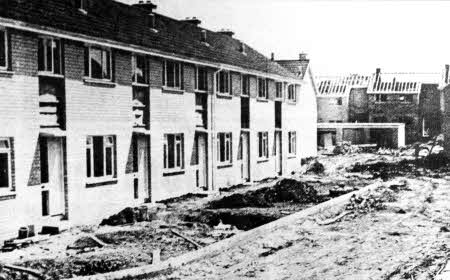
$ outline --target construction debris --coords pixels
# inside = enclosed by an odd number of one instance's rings
[[[171,228],[171,232],[176,235],[184,239],[195,246],[197,249],[202,247],[202,245],[201,245],[190,238],[172,229]]]

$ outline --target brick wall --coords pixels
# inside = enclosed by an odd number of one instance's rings
[[[38,63],[37,53],[38,39],[36,35],[24,32],[15,31],[11,35],[11,44],[12,66],[12,70],[18,75],[33,76],[37,76],[38,67],[37,63]]]
[[[424,118],[426,122],[429,129],[429,133],[430,137],[436,136],[441,133],[442,119],[442,113],[440,109],[441,103],[440,96],[440,92],[438,89],[438,85],[424,84],[421,91],[420,98],[420,109],[419,122],[421,122]]]
[[[391,122],[395,123],[396,122],[405,123],[406,141],[407,144],[411,143],[418,140],[421,136],[421,125],[419,121],[419,103],[416,95],[414,95],[412,103],[401,102],[397,101],[379,102],[375,102],[373,97],[369,96],[369,121],[372,122]]]
[[[131,86],[132,80],[131,54],[122,51],[114,50],[115,68],[115,80],[118,84],[127,86]],[[131,94],[130,97],[131,99]]]
[[[151,87],[161,87],[163,83],[163,71],[162,73],[163,65],[163,60],[155,57],[151,57],[150,60],[150,83]]]
[[[344,96],[339,97],[317,97],[318,111],[318,122],[334,122],[338,121],[343,122],[348,122],[348,99]],[[338,105],[338,99],[342,99],[342,105]]]

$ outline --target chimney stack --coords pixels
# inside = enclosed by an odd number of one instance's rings
[[[240,42],[240,52],[245,55],[246,53],[246,45],[242,42]]]
[[[449,73],[450,65],[446,64],[445,67],[445,73],[444,80],[445,84],[448,84],[449,82]]]
[[[152,2],[148,0],[144,2],[145,1],[141,0],[136,4],[134,4],[131,6],[139,8],[147,12],[148,13],[152,13],[154,9],[158,8],[156,7],[158,6],[152,3]]]
[[[183,20],[181,21],[184,22],[189,23],[195,25],[195,26],[199,26],[201,24],[201,20],[196,17],[193,17],[191,18],[188,17]]]
[[[302,52],[302,53],[299,54],[299,60],[302,61],[308,60],[307,55],[307,54]]]
[[[202,30],[201,33],[201,42],[206,43],[207,43],[207,34],[206,30]]]
[[[218,31],[218,33],[229,36],[229,37],[233,37],[235,33],[232,30],[228,29],[220,29],[222,30]]]

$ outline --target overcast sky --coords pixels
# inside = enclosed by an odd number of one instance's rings
[[[450,63],[450,1],[382,1],[378,0],[354,1],[247,0],[152,0],[158,5],[157,12],[178,19],[195,16],[202,20],[202,26],[212,30],[218,30],[222,28],[230,28],[236,33],[235,37],[244,41],[267,56],[273,51],[277,59],[290,59],[297,58],[300,52],[306,52],[311,60],[313,69],[316,75],[358,73],[372,73],[378,67],[387,72],[441,72],[445,64]],[[134,0],[120,0],[128,4],[138,2]]]

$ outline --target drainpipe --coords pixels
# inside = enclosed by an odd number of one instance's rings
[[[216,141],[215,120],[215,107],[216,103],[217,87],[217,74],[224,70],[225,69],[221,68],[214,72],[213,79],[213,94],[211,98],[211,123],[210,121],[211,127],[211,159],[212,157],[211,166],[211,190],[215,190],[215,170],[216,152],[215,150],[216,146]]]

